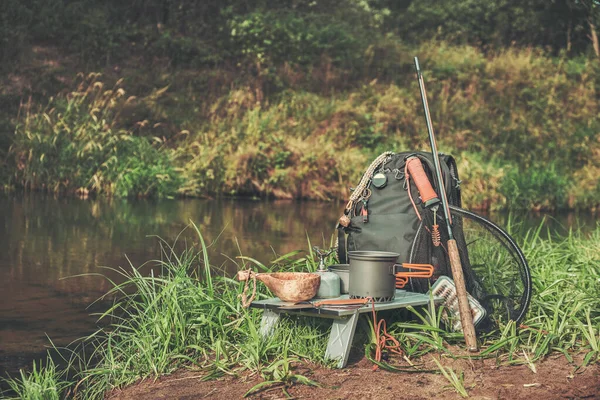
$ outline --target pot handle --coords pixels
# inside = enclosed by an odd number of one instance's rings
[[[398,274],[397,267],[402,267],[410,271],[403,271],[402,274],[404,275],[418,277],[424,277],[428,278],[432,276],[434,269],[433,265],[429,264],[416,264],[404,263],[400,264],[394,264],[391,269],[394,275]]]
[[[398,274],[397,268],[404,266],[401,264],[393,264],[390,269],[390,273],[395,276],[396,274],[397,272]]]

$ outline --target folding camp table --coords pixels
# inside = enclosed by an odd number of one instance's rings
[[[264,310],[261,322],[260,334],[264,337],[271,336],[279,319],[282,314],[295,315],[300,315],[332,319],[332,327],[325,355],[327,359],[338,360],[338,369],[346,366],[359,315],[372,311],[372,303],[368,304],[359,308],[338,308],[328,307],[297,309],[280,309],[291,304],[283,302],[277,297],[263,300],[253,301],[250,306],[254,308],[259,308]],[[398,309],[410,306],[426,306],[431,307],[430,294],[422,294],[400,290],[396,290],[395,298],[392,302],[380,303],[375,303],[375,311]],[[442,297],[434,297],[433,303],[438,304],[442,302]],[[337,299],[348,299],[349,295],[343,295]]]

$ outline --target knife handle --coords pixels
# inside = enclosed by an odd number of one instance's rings
[[[372,299],[368,298],[361,298],[359,299],[345,299],[323,300],[312,304],[316,307],[319,307],[331,305],[331,306],[350,305],[363,305],[368,303]]]

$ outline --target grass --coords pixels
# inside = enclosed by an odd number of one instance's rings
[[[458,374],[450,367],[445,367],[441,364],[439,360],[434,357],[431,357],[443,375],[448,381],[452,386],[458,394],[465,398],[469,397],[463,383],[464,379],[462,372]]]
[[[390,63],[396,65],[397,74],[386,81],[363,77],[326,91],[310,88],[321,84],[286,85],[270,92],[262,80],[217,79],[220,91],[204,95],[205,88],[194,85],[217,71],[172,70],[135,72],[125,82],[111,83],[117,79],[96,74],[80,75],[73,85],[64,85],[52,99],[45,103],[27,103],[15,117],[16,127],[1,177],[4,185],[56,192],[104,194],[118,196],[247,196],[328,200],[349,198],[349,187],[356,184],[368,163],[384,151],[428,150],[428,146],[414,73],[410,57],[397,55]],[[440,150],[457,157],[464,186],[463,201],[468,209],[500,209],[509,206],[531,209],[592,209],[599,206],[597,122],[597,63],[584,59],[568,60],[530,49],[511,49],[485,53],[475,47],[451,45],[437,40],[409,50],[397,42],[398,54],[413,53],[421,58]]]
[[[139,268],[116,269],[123,277],[123,283],[115,283],[107,295],[117,299],[109,309],[98,317],[107,325],[72,347],[59,368],[50,357],[45,365],[34,364],[32,370],[7,381],[17,398],[102,398],[107,391],[126,386],[142,379],[155,379],[183,367],[201,370],[205,379],[215,379],[222,375],[247,373],[261,377],[263,381],[248,391],[247,396],[262,390],[281,390],[284,395],[292,384],[318,385],[311,377],[296,373],[295,364],[305,361],[332,366],[324,357],[328,327],[315,319],[288,319],[281,321],[273,336],[264,339],[260,334],[260,311],[242,308],[239,299],[243,285],[209,265],[208,248],[196,226],[189,224],[198,235],[197,246],[162,242],[162,258],[153,262],[162,267],[159,275],[142,275]],[[532,264],[534,295],[528,314],[520,327],[509,321],[502,324],[498,330],[482,337],[481,352],[476,357],[493,359],[498,366],[525,365],[535,372],[537,363],[552,354],[562,354],[572,364],[575,371],[600,361],[600,261],[597,256],[600,240],[600,226],[588,236],[574,232],[559,240],[541,229],[529,231],[524,238],[523,250]],[[386,370],[401,372],[440,372],[460,395],[468,395],[462,373],[444,365],[441,356],[453,358],[452,345],[463,343],[461,335],[444,330],[441,308],[432,315],[427,311],[413,310],[414,321],[396,321],[387,329],[401,344],[405,352],[404,365],[383,361],[379,365]],[[290,271],[313,270],[316,262],[309,251],[305,257],[296,252],[279,257],[269,266],[254,264],[250,258],[238,258],[241,269],[250,266],[268,271],[284,268]],[[258,299],[270,296],[264,285],[258,284]],[[434,358],[434,369],[427,369],[428,354]],[[372,344],[366,344],[366,357],[372,358]]]
[[[39,399],[50,400],[58,400],[62,398],[62,395],[71,384],[63,378],[65,373],[57,367],[52,358],[48,356],[45,363],[40,362],[38,363],[34,362],[31,371],[27,372],[20,370],[20,378],[7,380],[9,386],[12,391],[17,394],[17,398],[25,400],[35,400]]]
[[[45,107],[38,107],[29,102],[20,109],[21,117],[17,125],[8,156],[15,168],[9,183],[30,190],[44,190],[56,193],[77,193],[83,195],[98,193],[123,197],[172,196],[178,186],[180,178],[176,175],[171,154],[163,149],[163,140],[159,137],[145,136],[144,126],[148,123],[140,120],[132,127],[127,126],[128,122],[122,116],[139,103],[135,96],[127,96],[119,81],[108,89],[99,78],[99,74],[92,73],[86,76],[78,75],[73,90],[67,95],[60,95],[51,99]]]

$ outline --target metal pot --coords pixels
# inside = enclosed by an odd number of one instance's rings
[[[357,298],[372,297],[375,302],[388,302],[394,300],[396,288],[395,281],[396,267],[401,267],[401,264],[395,264],[399,256],[398,253],[379,251],[350,251],[348,254],[350,270],[349,294],[351,298]]]

